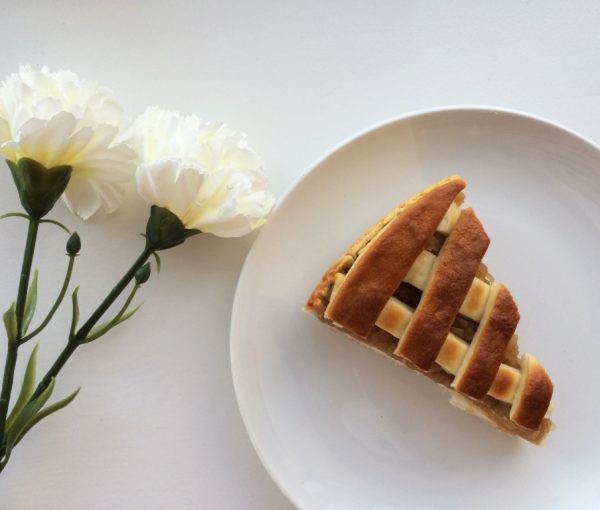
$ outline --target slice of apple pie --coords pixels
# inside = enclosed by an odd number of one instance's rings
[[[547,416],[553,391],[553,384],[543,367],[533,356],[526,354],[519,358],[515,331],[519,318],[519,312],[511,294],[505,286],[494,281],[482,260],[490,241],[472,208],[462,208],[464,181],[457,175],[433,185],[394,209],[359,238],[325,274],[306,303],[305,309],[320,319],[397,362],[418,371],[450,391],[452,403],[463,410],[481,417],[499,429],[537,444],[541,443],[553,426]]]

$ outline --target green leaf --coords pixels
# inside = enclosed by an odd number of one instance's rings
[[[42,331],[52,319],[62,302],[67,291],[71,278],[75,259],[75,255],[69,256],[69,261],[63,284],[54,304],[40,325],[32,332],[21,338],[20,345],[30,340]]]
[[[117,325],[125,321],[135,314],[142,306],[143,302],[136,307],[132,310],[128,312],[123,314],[117,321],[114,325]]]
[[[53,378],[47,388],[42,392],[38,398],[27,403],[26,405],[16,418],[11,427],[7,430],[6,437],[6,451],[5,456],[9,457],[12,450],[22,433],[51,396],[55,385],[55,379]]]
[[[28,291],[26,299],[23,321],[23,334],[26,333],[33,317],[35,310],[37,302],[37,290],[38,274],[38,270],[35,270],[31,285]]]
[[[38,412],[35,416],[25,427],[21,432],[16,440],[15,445],[18,444],[25,435],[29,430],[43,419],[48,416],[64,408],[68,405],[75,399],[79,392],[81,388],[79,388],[71,394],[65,398],[53,404],[52,404]]]
[[[23,409],[32,395],[35,388],[36,375],[37,355],[39,344],[36,344],[31,352],[24,376],[20,392],[16,402],[6,422],[6,428],[9,429],[12,425],[17,417]]]
[[[141,306],[141,304],[131,311],[127,312],[128,309],[140,287],[140,284],[135,284],[132,288],[129,295],[119,311],[111,320],[98,325],[92,329],[81,343],[88,343],[97,339],[105,334],[114,327],[131,317]]]
[[[75,330],[77,327],[79,319],[79,310],[78,297],[79,285],[74,290],[72,294],[72,319],[70,329],[70,337],[68,338],[73,338],[75,334]]]
[[[93,328],[85,339],[80,343],[88,343],[93,341],[99,338],[105,334],[113,328],[118,325],[125,321],[135,314],[141,307],[143,303],[132,310],[128,312],[119,314],[111,320],[103,323]]]
[[[17,335],[17,321],[16,316],[15,303],[13,302],[10,307],[3,315],[3,319],[7,334],[8,339],[10,343],[16,341]]]

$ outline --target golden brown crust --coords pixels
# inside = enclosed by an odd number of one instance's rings
[[[411,318],[412,316],[412,310],[406,305],[394,297],[391,297],[378,317],[376,324],[378,327],[398,336],[400,335],[403,329]],[[327,312],[325,316],[327,319]]]
[[[447,373],[454,374],[457,372],[461,362],[468,348],[468,343],[452,334],[450,332],[448,336],[436,358],[436,363],[442,367]]]
[[[512,403],[516,390],[516,388],[520,379],[521,374],[519,370],[506,364],[501,364],[488,393],[490,396],[508,403]]]
[[[483,313],[489,292],[489,284],[479,278],[474,278],[474,279],[465,299],[460,308],[459,313],[472,320],[479,322]]]
[[[350,250],[346,254],[339,259],[329,268],[315,288],[304,306],[304,310],[318,316],[322,316],[328,304],[329,294],[336,274],[345,272],[352,265],[354,258],[349,254]]]
[[[532,355],[525,355],[523,359],[523,370],[522,377],[516,392],[512,408],[510,414],[510,419],[521,426],[534,430],[538,429],[548,410],[551,400],[553,392],[553,384],[545,370]]]
[[[380,219],[374,224],[348,248],[344,254],[329,268],[315,288],[304,306],[304,310],[317,316],[318,317],[322,316],[328,303],[328,295],[336,273],[340,272],[345,273],[352,265],[358,256],[358,252],[368,244],[380,231],[409,206],[434,190],[439,187],[451,183],[461,183],[461,190],[465,185],[464,181],[458,176],[451,176],[427,188],[399,205]],[[461,200],[464,195],[460,192],[455,199]]]
[[[368,335],[383,308],[405,277],[416,258],[425,248],[455,197],[464,187],[464,182],[458,177],[439,185],[409,205],[386,227],[385,231],[371,242],[366,250],[361,253],[350,269],[334,300],[330,302],[327,312],[331,320],[357,335],[364,338]]]
[[[413,316],[399,342],[395,354],[407,359],[423,370],[428,370],[435,361],[450,331],[451,327],[472,284],[481,260],[489,245],[489,239],[472,209],[464,209],[460,215],[455,227],[446,241],[440,253],[432,275]]]
[[[456,390],[473,398],[478,399],[485,397],[492,385],[504,357],[507,345],[513,335],[520,317],[517,307],[509,291],[503,286],[496,283],[497,287],[497,293],[494,299],[494,290],[490,292],[490,298],[495,300],[487,304],[492,307],[488,314],[484,314],[484,322],[481,323],[453,384]]]
[[[506,349],[504,358],[504,362],[511,366],[519,368],[520,366],[519,355],[518,340],[518,336],[516,333],[511,339],[508,344]]]

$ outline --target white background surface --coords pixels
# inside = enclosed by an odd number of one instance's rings
[[[315,159],[339,141],[375,122],[412,110],[448,104],[488,104],[524,110],[560,122],[598,142],[600,138],[600,6],[592,2],[330,2],[120,2],[52,1],[2,3],[0,75],[14,71],[20,62],[69,68],[111,87],[133,116],[150,103],[224,121],[249,134],[250,142],[266,160],[273,191],[280,196]],[[164,256],[163,272],[141,294],[146,304],[139,316],[102,342],[83,348],[66,368],[57,385],[57,396],[83,385],[82,393],[71,407],[38,427],[15,453],[5,475],[0,476],[0,508],[9,509],[290,508],[289,504],[270,480],[250,446],[235,403],[230,374],[228,337],[231,303],[238,274],[252,239],[225,240],[199,238]],[[59,208],[56,215],[81,232],[85,248],[76,272],[84,310],[89,310],[142,246],[137,233],[143,229],[146,211],[134,204],[104,222],[82,224]],[[2,243],[2,307],[13,298],[24,228],[17,219],[0,223]],[[41,270],[41,293],[48,301],[60,278],[55,254],[63,251],[61,232],[48,229],[36,264]],[[63,331],[58,323],[43,338],[39,364],[50,361],[60,348]],[[18,205],[6,171],[0,174],[1,210],[13,210]]]

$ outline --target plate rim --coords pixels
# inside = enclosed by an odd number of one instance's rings
[[[588,146],[600,155],[600,143],[595,142],[586,136],[560,123],[539,115],[530,113],[517,109],[475,104],[455,104],[414,110],[379,121],[345,138],[312,162],[288,187],[277,201],[269,216],[275,215],[282,206],[287,202],[294,191],[310,175],[328,159],[347,146],[362,138],[384,129],[394,124],[425,117],[431,115],[468,113],[491,114],[499,114],[540,123],[570,136]],[[229,333],[229,341],[231,373],[236,403],[247,435],[255,452],[264,468],[275,484],[293,506],[300,508],[300,503],[291,493],[287,486],[270,464],[263,452],[259,447],[248,425],[248,417],[241,402],[240,389],[240,382],[236,374],[239,358],[233,337],[234,327],[239,311],[241,298],[240,284],[248,271],[249,261],[255,246],[269,229],[269,220],[258,234],[246,256],[237,281],[231,311]]]

